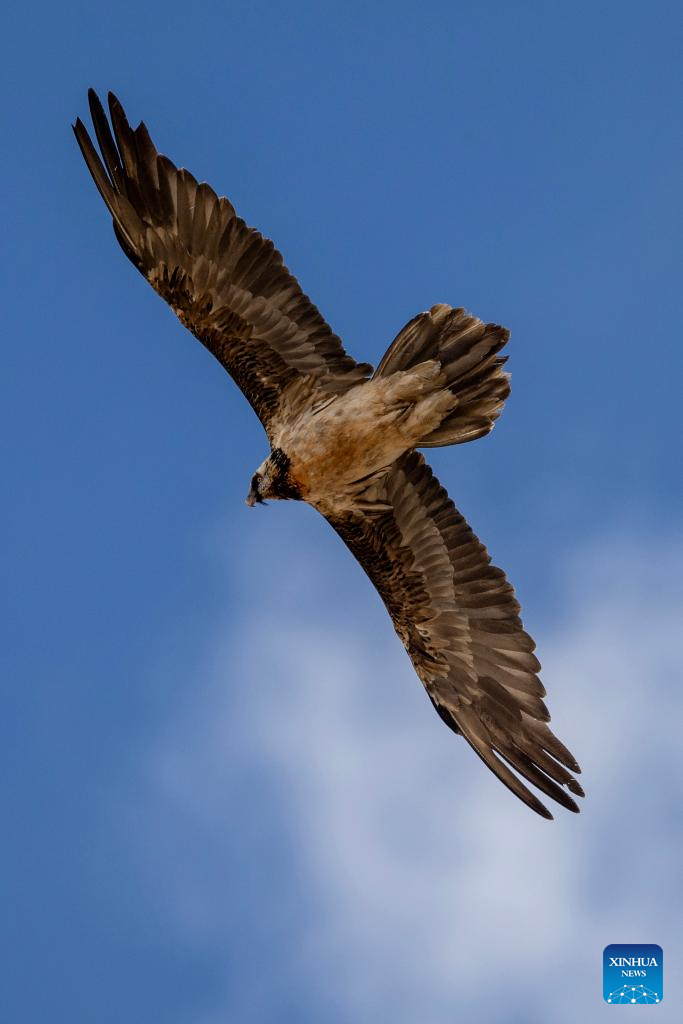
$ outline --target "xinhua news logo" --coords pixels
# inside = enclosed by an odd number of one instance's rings
[[[613,944],[606,947],[603,954],[603,994],[606,1002],[615,1005],[654,1005],[660,1003],[663,997],[663,955],[661,946],[653,944]]]

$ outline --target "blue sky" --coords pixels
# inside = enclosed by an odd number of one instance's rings
[[[681,990],[679,748],[683,536],[680,525],[681,228],[681,16],[680,5],[519,3],[199,3],[191,10],[173,1],[163,5],[16,5],[6,18],[2,44],[4,363],[2,391],[4,580],[2,753],[7,804],[0,860],[5,951],[2,1020],[186,1023],[289,1021],[447,1023],[463,1013],[500,1023],[573,1020],[578,997],[590,1020],[608,1011],[601,1002],[601,949],[610,942],[655,942],[665,949],[665,991]],[[270,236],[354,356],[376,361],[407,319],[436,302],[450,302],[511,327],[512,397],[490,438],[428,456],[456,502],[515,584],[539,648],[554,724],[585,766],[588,797],[582,815],[537,822],[435,718],[374,592],[325,523],[295,503],[250,511],[243,503],[251,473],[266,453],[265,436],[243,397],[122,257],[69,129],[92,86],[117,92],[133,121],[144,118],[159,149],[229,196],[242,216]],[[675,1020],[674,999],[656,1012]]]

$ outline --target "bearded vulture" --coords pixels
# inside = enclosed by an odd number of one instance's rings
[[[156,151],[143,122],[133,131],[117,98],[109,94],[110,123],[96,94],[90,89],[89,104],[100,156],[80,118],[73,127],[82,155],[113,220],[114,232],[126,255],[193,334],[217,358],[243,392],[264,426],[271,452],[254,473],[247,498],[250,507],[267,499],[305,500],[327,519],[374,583],[436,711],[515,795],[544,818],[553,816],[519,776],[572,812],[579,809],[570,794],[585,795],[574,777],[580,766],[551,730],[533,641],[523,628],[513,590],[416,449],[464,443],[489,434],[511,389],[501,353],[510,332],[443,303],[419,314],[400,331],[374,372],[369,364],[355,362],[288,270],[274,245],[237,216],[230,202]]]

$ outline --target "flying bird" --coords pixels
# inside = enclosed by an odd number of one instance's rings
[[[489,434],[511,389],[501,353],[510,332],[443,303],[417,315],[399,332],[376,369],[349,356],[340,341],[285,266],[275,245],[239,218],[230,202],[158,153],[143,122],[133,131],[117,98],[108,94],[109,120],[95,91],[89,90],[89,103],[99,155],[80,117],[73,127],[85,162],[112,217],[114,232],[125,254],[193,334],[217,358],[245,395],[265,428],[271,451],[252,476],[246,501],[250,507],[270,499],[307,501],[326,518],[374,583],[436,711],[515,795],[544,818],[553,816],[522,779],[573,812],[579,809],[571,795],[585,795],[572,773],[581,772],[575,758],[551,731],[533,640],[523,628],[513,587],[496,567],[417,449],[464,443]]]

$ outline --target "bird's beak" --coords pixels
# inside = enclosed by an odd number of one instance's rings
[[[257,504],[265,504],[263,498],[252,488],[249,492],[245,500],[245,502],[249,507],[253,507]]]

